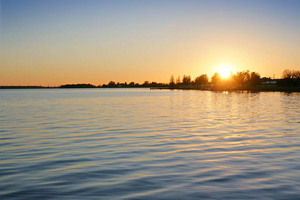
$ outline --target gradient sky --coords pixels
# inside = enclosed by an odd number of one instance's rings
[[[210,77],[223,66],[229,66],[233,72],[244,70],[257,71],[263,76],[280,77],[284,68],[300,70],[300,0],[294,0],[204,0],[84,0],[1,0],[0,71],[0,85],[48,85],[52,86],[69,83],[91,83],[96,85],[106,83],[111,80],[118,82],[133,81],[141,83],[146,81],[168,82],[171,75],[189,75],[193,78],[204,73]]]

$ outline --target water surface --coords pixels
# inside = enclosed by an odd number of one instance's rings
[[[28,89],[24,90],[0,90],[0,199],[300,199],[300,93],[263,92],[257,93],[229,93],[205,91],[196,91],[133,89]]]

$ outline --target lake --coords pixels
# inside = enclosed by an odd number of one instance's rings
[[[0,90],[0,199],[300,199],[300,93],[261,92],[257,93],[220,92],[187,90],[112,89],[44,89]]]

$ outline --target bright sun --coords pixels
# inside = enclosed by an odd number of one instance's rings
[[[221,68],[220,74],[222,78],[228,78],[230,76],[231,72],[228,68],[223,68],[222,70]]]
[[[232,72],[232,66],[228,65],[223,65],[219,67],[218,71],[221,77],[222,78],[227,79],[225,78],[229,78]]]

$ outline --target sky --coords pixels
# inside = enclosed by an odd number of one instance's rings
[[[141,83],[145,81],[168,82],[171,75],[177,76],[190,75],[192,79],[202,74],[206,74],[210,77],[224,68],[228,68],[233,72],[248,70],[258,72],[262,76],[280,78],[284,69],[300,70],[300,0],[294,0],[121,0],[0,0],[0,85],[32,85],[55,86],[72,83],[89,83],[97,85],[107,83],[112,80],[116,82],[136,82]]]

